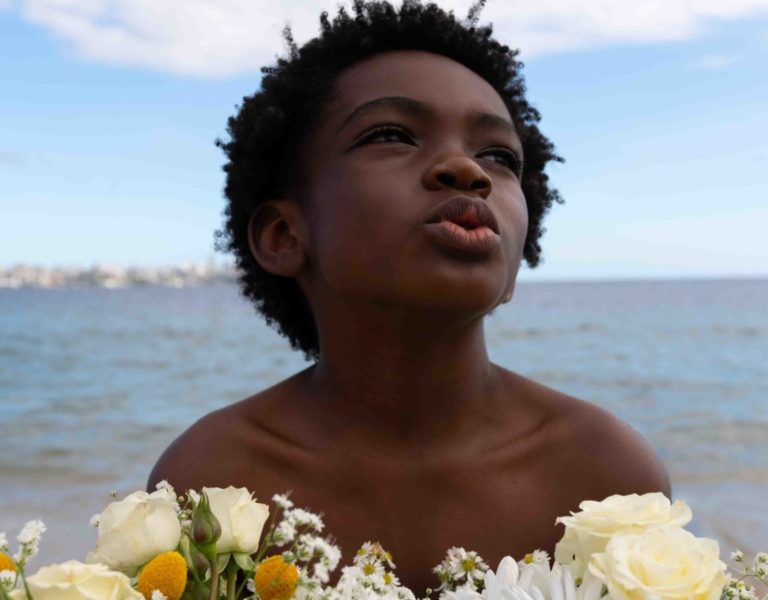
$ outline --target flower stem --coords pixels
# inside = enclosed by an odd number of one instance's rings
[[[218,592],[218,580],[219,576],[218,571],[217,562],[215,558],[214,558],[209,561],[210,563],[211,575],[209,596],[209,600],[218,600],[219,597]]]
[[[238,566],[234,558],[230,558],[230,562],[227,566],[227,600],[236,600],[237,597],[236,592],[236,585]]]
[[[22,568],[19,572],[26,596],[28,600],[32,600],[32,596],[30,591]]]

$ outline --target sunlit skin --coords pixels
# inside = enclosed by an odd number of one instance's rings
[[[379,541],[393,553],[401,581],[419,594],[438,583],[431,570],[454,544],[478,551],[494,568],[505,554],[520,558],[537,547],[551,552],[562,533],[554,518],[577,509],[579,501],[621,493],[661,491],[670,496],[668,475],[648,445],[633,429],[598,407],[536,383],[489,361],[483,328],[485,314],[512,298],[527,231],[527,210],[514,157],[522,156],[522,147],[502,99],[488,83],[466,67],[443,56],[417,51],[398,51],[377,55],[346,70],[337,80],[334,95],[304,147],[305,185],[291,197],[271,199],[253,215],[250,229],[252,253],[266,270],[297,280],[312,306],[320,336],[320,362],[269,389],[203,418],[168,447],[150,476],[149,487],[165,477],[179,489],[234,485],[245,486],[266,502],[274,493],[292,490],[294,502],[325,514],[327,529],[341,545],[345,565],[364,540]],[[439,204],[458,193],[485,202],[497,220],[500,240],[494,251],[480,255],[442,247],[427,235],[424,224]]]

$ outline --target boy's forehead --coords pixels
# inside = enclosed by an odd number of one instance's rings
[[[335,130],[360,106],[378,98],[399,96],[414,99],[443,114],[457,116],[470,112],[482,112],[495,114],[511,122],[509,111],[496,90],[484,79],[462,64],[442,55],[421,51],[392,51],[375,55],[348,68],[336,80],[333,92],[325,112],[325,122]]]

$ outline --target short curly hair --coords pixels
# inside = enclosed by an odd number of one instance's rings
[[[275,275],[262,268],[252,254],[248,237],[248,223],[254,211],[264,200],[285,197],[285,192],[300,184],[290,169],[298,160],[305,137],[315,123],[332,92],[334,82],[344,70],[376,54],[398,50],[419,50],[446,56],[475,72],[497,91],[511,114],[525,153],[521,186],[526,199],[529,220],[523,255],[529,267],[536,267],[542,258],[539,240],[546,230],[542,226],[543,218],[554,202],[563,203],[558,191],[550,187],[544,169],[549,161],[564,162],[537,126],[541,114],[524,99],[525,87],[520,71],[524,63],[516,60],[518,52],[492,39],[492,25],[478,26],[477,20],[486,0],[476,0],[463,23],[433,3],[422,5],[420,0],[404,0],[399,11],[386,1],[353,0],[353,17],[341,6],[332,22],[325,11],[320,15],[321,35],[297,48],[289,25],[282,31],[291,56],[277,59],[277,66],[262,68],[261,90],[245,98],[237,113],[228,120],[229,141],[215,140],[229,160],[222,169],[226,172],[224,221],[222,229],[216,232],[216,249],[235,254],[242,292],[270,324],[290,341],[292,348],[303,351],[307,360],[319,360],[318,334],[311,307],[295,279]]]

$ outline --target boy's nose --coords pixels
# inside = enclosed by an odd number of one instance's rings
[[[491,190],[491,180],[482,168],[473,160],[466,156],[454,156],[435,164],[425,175],[425,187],[435,190],[446,187],[467,190],[477,190],[483,198],[487,198]]]

